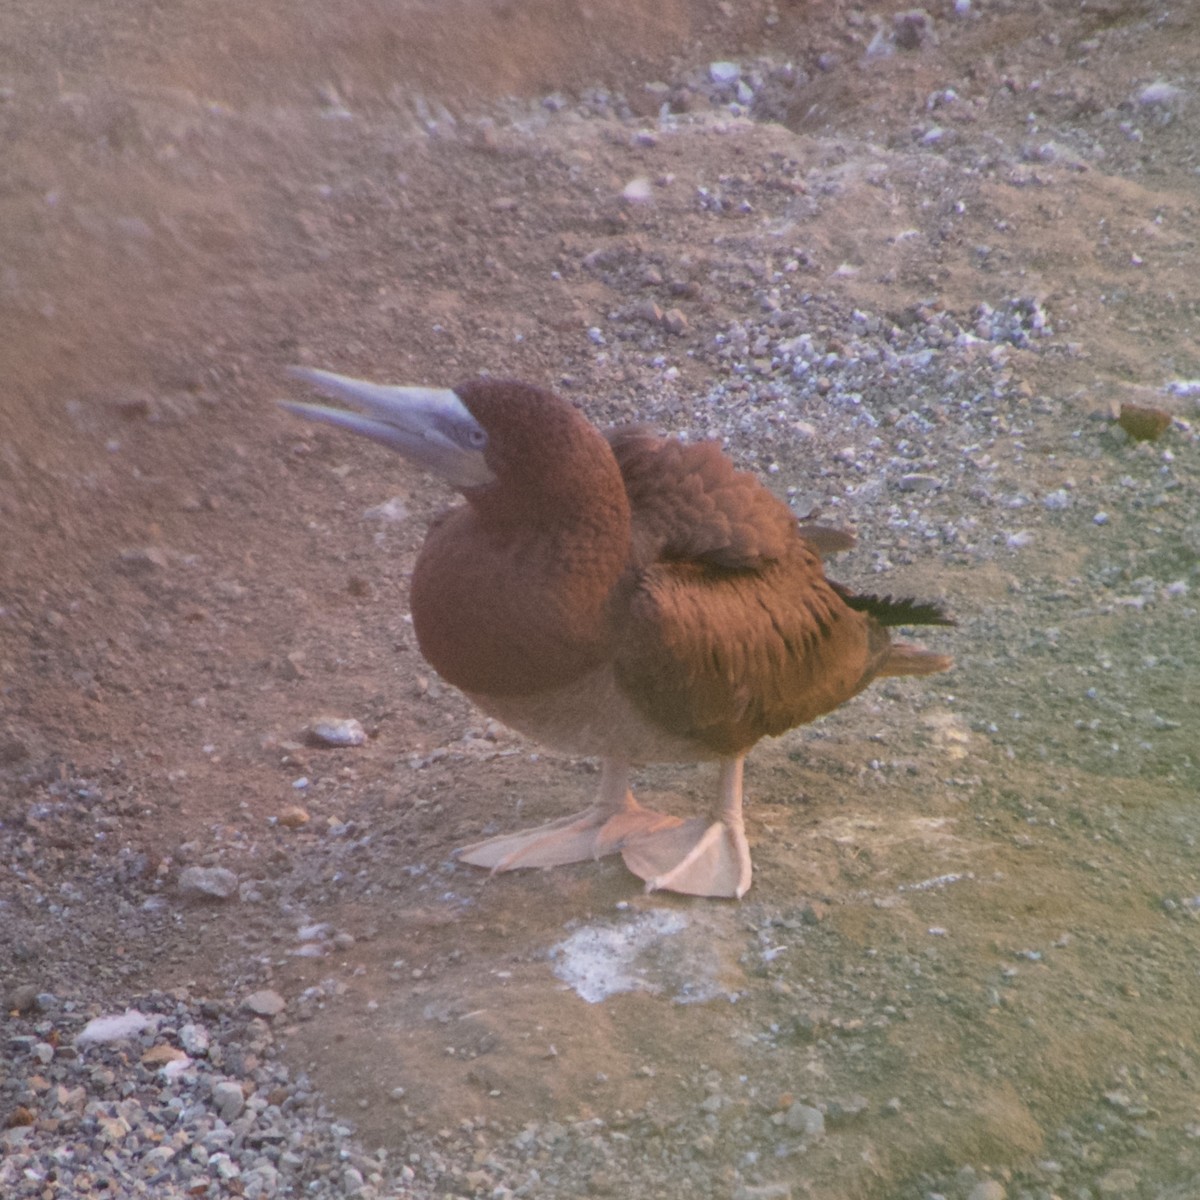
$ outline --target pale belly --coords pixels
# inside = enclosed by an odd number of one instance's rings
[[[604,667],[553,691],[532,696],[500,696],[466,693],[481,709],[503,723],[552,749],[579,756],[623,759],[634,763],[714,761],[723,756],[696,740],[662,730],[646,719],[630,702],[618,686],[611,669]]]

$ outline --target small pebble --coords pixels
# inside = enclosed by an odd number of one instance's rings
[[[821,1139],[825,1133],[825,1123],[824,1116],[820,1110],[813,1107],[797,1102],[791,1105],[785,1115],[784,1123],[788,1129],[814,1139]]]
[[[1102,1197],[1136,1196],[1139,1189],[1139,1178],[1130,1168],[1119,1167],[1108,1171],[1098,1180],[1096,1185],[1098,1193]]]
[[[245,1106],[245,1097],[242,1085],[234,1081],[222,1080],[213,1084],[211,1093],[214,1106],[223,1121],[229,1122],[237,1118],[242,1112]]]
[[[365,743],[367,739],[366,734],[360,722],[352,718],[342,718],[330,716],[323,716],[314,720],[309,727],[310,739],[325,745],[342,747],[349,746],[359,746]]]
[[[4,1006],[7,1011],[22,1014],[37,1011],[40,1006],[38,1001],[39,989],[33,984],[24,984],[13,988],[9,993],[4,1002]]]
[[[663,327],[670,333],[676,335],[681,335],[687,331],[689,322],[685,314],[678,308],[670,308],[663,313],[662,320]]]
[[[663,319],[663,311],[653,300],[644,300],[635,305],[631,314],[638,319],[651,324],[660,324]]]
[[[650,180],[644,177],[636,177],[628,182],[621,191],[622,199],[627,203],[637,205],[643,205],[651,203],[654,197],[653,186]]]
[[[204,1026],[189,1021],[181,1027],[179,1033],[179,1039],[184,1049],[188,1054],[196,1057],[207,1055],[210,1043],[210,1035]]]
[[[924,9],[913,9],[894,14],[893,27],[896,44],[906,50],[916,50],[932,38],[933,30],[932,19]]]
[[[286,1001],[279,993],[271,989],[265,989],[255,992],[245,998],[242,1003],[243,1007],[249,1011],[261,1016],[274,1016],[283,1011],[286,1006]]]
[[[934,491],[941,485],[938,477],[933,475],[917,473],[910,473],[901,476],[896,482],[897,490],[904,492],[920,492],[925,493]]]
[[[1130,404],[1121,404],[1117,422],[1133,440],[1140,441],[1149,441],[1158,439],[1170,427],[1172,418],[1169,413],[1161,409]]]
[[[968,1195],[968,1200],[1006,1200],[1007,1194],[1005,1187],[997,1181],[991,1180],[984,1180],[976,1183]]]
[[[190,866],[183,869],[180,873],[177,886],[180,893],[191,898],[224,900],[234,895],[238,888],[238,878],[234,872],[222,867],[210,867]]]

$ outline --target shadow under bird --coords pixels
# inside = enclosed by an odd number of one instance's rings
[[[688,444],[631,426],[602,433],[571,405],[547,390],[519,382],[478,377],[452,389],[384,386],[319,370],[297,367],[293,375],[359,411],[285,400],[290,412],[381,442],[458,489],[467,501],[436,518],[421,549],[412,578],[411,613],[421,651],[436,670],[491,716],[557,750],[602,760],[599,795],[585,811],[529,830],[491,838],[460,850],[462,861],[496,871],[561,865],[618,853],[648,887],[704,896],[741,897],[751,884],[751,860],[742,814],[743,761],[755,743],[829,713],[879,677],[932,674],[950,668],[951,658],[889,638],[888,625],[953,624],[936,605],[856,594],[825,577],[821,554],[851,546],[851,535],[825,527],[799,525],[789,508],[751,475],[737,470],[715,443]],[[632,764],[700,760],[719,762],[718,798],[711,817],[682,820],[641,806],[629,790]]]

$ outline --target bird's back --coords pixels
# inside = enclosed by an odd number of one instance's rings
[[[671,733],[700,741],[717,754],[739,754],[765,735],[777,735],[834,709],[882,673],[910,673],[879,619],[847,602],[851,595],[826,579],[817,546],[804,536],[789,508],[750,474],[738,471],[714,443],[688,445],[633,430],[609,435],[632,504],[633,554],[620,596],[614,671],[623,690],[650,720]],[[937,670],[921,659],[917,650],[911,664]]]

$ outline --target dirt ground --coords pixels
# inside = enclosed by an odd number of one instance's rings
[[[1198,620],[1200,315],[1200,11],[1155,0],[939,2],[906,22],[897,3],[484,0],[236,3],[9,0],[0,12],[0,719],[0,989],[23,984],[117,1009],[141,988],[235,994],[267,983],[285,996],[284,1050],[371,1145],[403,1158],[443,1138],[442,1195],[493,1194],[487,1154],[527,1130],[599,1121],[615,1140],[583,1169],[544,1170],[529,1195],[969,1196],[1158,1197],[1200,1196]],[[427,521],[453,497],[383,451],[302,426],[272,402],[302,393],[285,373],[296,362],[402,383],[449,384],[483,369],[560,386],[599,423],[628,418],[729,438],[731,453],[824,517],[852,516],[861,546],[837,566],[845,581],[945,600],[961,624],[928,640],[957,656],[953,675],[879,688],[826,720],[756,750],[746,779],[756,883],[741,905],[644,895],[619,861],[488,879],[450,857],[463,841],[580,808],[597,774],[490,724],[421,662],[407,615],[407,579]],[[802,438],[750,406],[779,366],[762,330],[787,279],[788,334],[813,336],[836,377],[858,329],[974,329],[1015,296],[1042,339],[928,341],[956,360],[947,389],[989,390],[968,419],[901,372],[857,394],[876,427],[871,460],[839,453],[850,416],[811,404]],[[565,982],[563,941],[574,931],[635,925],[678,913],[682,932],[655,940],[636,990],[591,1003]],[[903,457],[922,520],[974,533],[903,535],[870,480]],[[711,767],[646,769],[643,794],[688,814],[708,803]],[[190,903],[176,888],[187,864],[227,866],[243,885],[227,902]],[[1153,405],[1174,419],[1159,440],[1134,444],[1110,420],[1120,403]],[[711,92],[713,60],[760,72],[741,114]],[[304,732],[324,712],[360,720],[365,746],[320,748]],[[787,1122],[797,1100],[824,1112],[826,1136],[804,1138]]]

